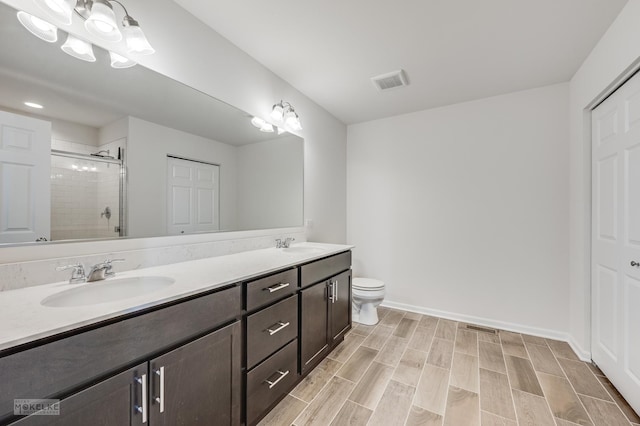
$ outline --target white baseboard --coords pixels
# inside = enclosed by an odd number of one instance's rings
[[[591,362],[591,356],[590,352],[583,349],[568,333],[560,331],[528,326],[515,323],[502,321],[456,313],[438,310],[386,300],[380,306],[428,315],[463,322],[525,334],[567,342],[581,360]]]

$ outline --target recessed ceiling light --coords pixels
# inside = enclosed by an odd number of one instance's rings
[[[31,102],[24,102],[25,105],[32,108],[41,109],[43,108],[43,106],[37,103]]]

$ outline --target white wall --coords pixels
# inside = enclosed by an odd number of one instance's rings
[[[346,240],[346,126],[308,98],[170,0],[138,0],[126,4],[130,14],[138,20],[156,50],[155,55],[139,58],[141,64],[193,87],[257,116],[268,117],[272,104],[281,99],[291,102],[300,116],[304,129],[297,134],[305,139],[305,217],[314,223],[307,231],[308,240],[340,243]],[[0,248],[0,263],[28,259],[90,253],[98,253],[115,248],[111,243],[70,244],[61,251],[58,245],[36,250],[24,247],[13,248],[5,255]],[[116,46],[100,42],[85,32],[79,19],[64,30],[77,34],[95,43],[125,54],[123,42]],[[44,17],[34,3],[17,0],[0,0],[15,7],[19,6],[33,15]],[[143,247],[157,244],[151,241],[141,240],[135,243],[123,241],[120,246],[124,249],[132,246]],[[183,237],[162,240],[164,244],[179,244],[190,240]],[[237,234],[230,233],[224,237],[233,240]],[[211,234],[211,240],[218,240],[221,235]],[[271,230],[263,235],[273,235]]]
[[[590,267],[591,211],[591,123],[589,110],[600,99],[622,83],[629,73],[637,69],[640,56],[640,0],[630,0],[571,80],[570,85],[570,220],[570,333],[573,339],[572,343],[584,353],[590,353],[591,338],[590,313],[591,300]]]
[[[220,229],[235,229],[236,217],[236,188],[237,160],[236,147],[132,117],[129,117],[129,126],[127,163],[128,173],[128,235],[132,237],[145,237],[167,235],[167,155],[216,164],[220,166]]]
[[[551,335],[568,331],[568,276],[568,84],[561,84],[349,126],[347,159],[348,243],[354,244],[354,274],[382,279],[387,285],[386,301],[456,317],[472,318],[479,322]]]
[[[237,196],[237,228],[243,230],[261,228],[267,229],[290,226],[294,224],[303,225],[303,162],[304,154],[302,141],[294,136],[289,136],[257,143],[240,146],[237,150],[238,157]]]

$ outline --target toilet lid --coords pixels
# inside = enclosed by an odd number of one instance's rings
[[[352,287],[361,290],[378,290],[384,288],[384,282],[374,279],[357,277],[353,279]]]

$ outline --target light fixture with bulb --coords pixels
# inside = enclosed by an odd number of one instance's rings
[[[260,130],[261,132],[270,133],[274,132],[274,126],[263,119],[258,117],[253,117],[251,120],[252,125]]]
[[[276,122],[280,122],[284,123],[285,128],[289,130],[296,131],[302,130],[302,126],[298,115],[295,111],[294,107],[290,103],[281,100],[280,102],[272,106],[271,116]]]
[[[85,28],[89,34],[106,42],[115,43],[120,41],[124,38],[127,53],[134,55],[148,55],[156,52],[147,39],[138,22],[130,16],[124,5],[118,0],[32,0],[52,22],[47,21],[20,10],[17,16],[22,25],[34,35],[48,42],[57,42],[58,25],[71,25],[74,12],[83,19]],[[66,43],[61,47],[65,52],[79,59],[91,62],[95,61],[92,45],[69,33]],[[126,68],[134,66],[136,62],[113,52],[109,52],[112,68]],[[119,5],[125,13],[120,22],[113,8],[114,3]]]

